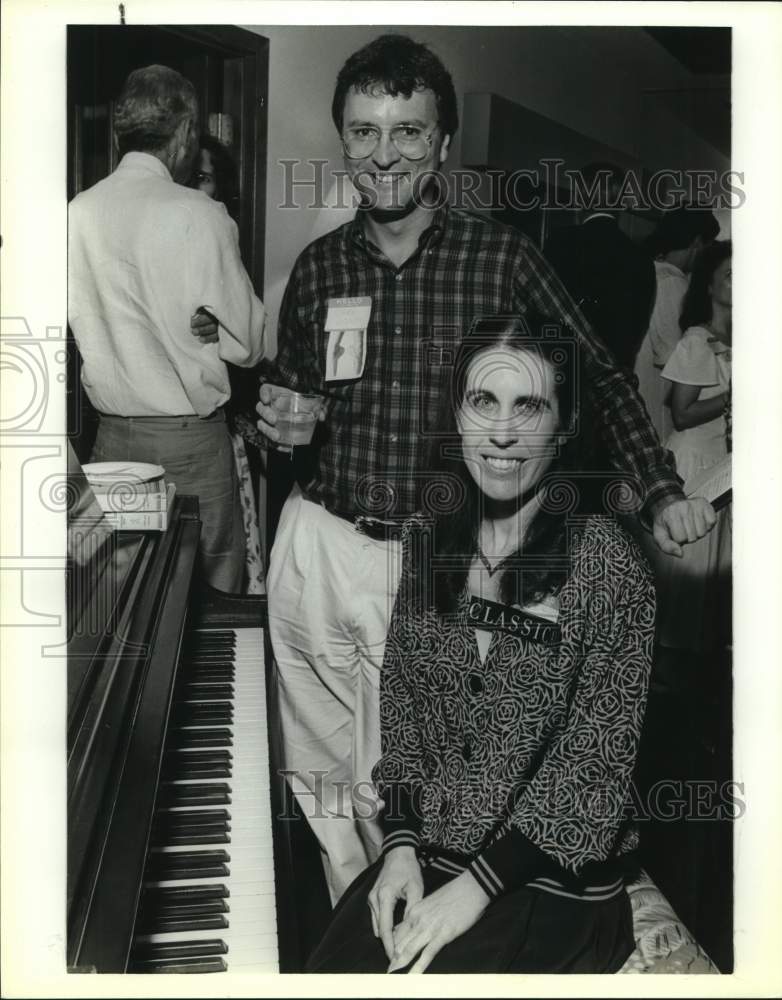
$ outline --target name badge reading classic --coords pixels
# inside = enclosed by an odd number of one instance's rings
[[[493,631],[498,630],[548,646],[558,645],[561,640],[561,631],[558,623],[529,613],[520,608],[508,606],[472,596],[467,607],[467,617],[472,627]]]
[[[328,335],[326,351],[326,363],[325,382],[339,382],[355,380],[362,377],[366,360],[367,342],[367,333],[373,300],[369,297],[328,298],[326,319],[324,328]]]

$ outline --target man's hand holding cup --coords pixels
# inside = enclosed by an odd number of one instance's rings
[[[259,396],[260,400],[256,407],[259,418],[257,425],[258,429],[267,439],[271,445],[279,450],[292,453],[293,447],[310,444],[316,423],[325,420],[325,399],[319,394],[298,392],[285,387],[265,383],[260,386]]]

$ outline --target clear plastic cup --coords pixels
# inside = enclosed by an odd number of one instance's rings
[[[290,448],[310,444],[323,400],[322,396],[316,394],[302,393],[289,390],[281,390],[273,397],[272,404],[277,413],[277,421],[275,425],[280,434],[279,445]]]

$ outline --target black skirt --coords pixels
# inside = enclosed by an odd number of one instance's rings
[[[493,900],[473,927],[441,949],[426,971],[430,973],[617,973],[635,947],[629,898],[624,889],[608,900],[577,899],[525,886]],[[354,881],[337,905],[327,931],[307,963],[306,973],[386,973],[389,962],[379,938],[374,937],[367,899],[383,864],[381,858]],[[425,896],[430,894],[456,876],[431,866],[422,868]],[[395,918],[401,919],[402,903]]]

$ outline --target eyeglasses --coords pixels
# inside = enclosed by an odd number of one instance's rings
[[[363,159],[371,155],[379,144],[383,132],[388,131],[391,141],[399,153],[409,160],[419,160],[425,158],[432,144],[432,137],[437,125],[428,133],[421,127],[410,124],[399,124],[386,131],[374,126],[364,125],[346,129],[341,136],[344,152],[349,159]]]

